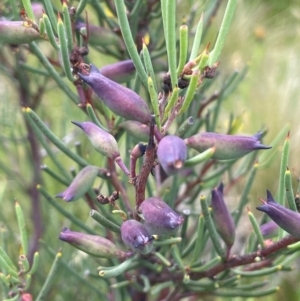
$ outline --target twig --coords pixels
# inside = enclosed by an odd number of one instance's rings
[[[154,164],[156,156],[156,146],[154,140],[154,132],[155,120],[153,116],[152,117],[150,125],[150,130],[149,141],[146,149],[144,161],[141,171],[135,182],[136,196],[136,210],[141,204],[145,198],[145,192],[147,180],[150,173]]]

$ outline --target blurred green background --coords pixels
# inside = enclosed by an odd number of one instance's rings
[[[299,120],[300,110],[300,1],[260,1],[253,1],[239,1],[233,22],[224,49],[220,58],[219,74],[213,87],[221,87],[222,81],[235,70],[239,71],[249,64],[249,68],[244,80],[223,104],[222,115],[217,130],[223,133],[228,127],[230,113],[240,117],[239,133],[253,134],[262,128],[269,129],[263,143],[269,144],[285,126],[290,125],[291,152],[288,166],[292,173],[294,190],[297,189],[300,172],[299,166],[300,140]],[[27,137],[20,105],[20,100],[12,79],[3,74],[5,70],[0,68],[0,208],[0,220],[1,234],[10,251],[17,258],[18,251],[15,247],[19,240],[14,209],[14,200],[19,201],[26,215],[29,232],[32,233],[32,214],[26,189],[33,175],[32,163],[26,155]],[[43,121],[47,123],[53,132],[66,141],[72,149],[77,139],[71,120],[84,120],[87,116],[56,88],[56,83],[46,84],[47,91],[37,112]],[[257,197],[265,197],[265,190],[277,191],[280,157],[280,148],[267,168],[258,173],[250,195],[252,211],[258,203]],[[63,226],[68,226],[67,222],[53,209],[43,202],[42,207],[44,228],[45,232],[43,238],[54,250],[58,250],[63,244],[56,237]],[[274,284],[280,284],[282,288],[278,293],[270,297],[265,297],[264,300],[300,300],[300,290],[297,281],[300,275],[297,269],[293,272],[286,273],[279,279],[277,275],[270,281]],[[86,287],[80,290],[75,279],[61,272],[55,290],[63,290],[65,286],[72,287],[73,297],[76,291],[89,300],[95,300]],[[227,1],[220,1],[221,7],[205,37],[203,46],[215,40]],[[67,204],[67,209],[80,219],[92,223],[88,218],[90,209],[84,202]],[[75,269],[82,270],[87,262],[82,254],[75,256],[70,247],[63,245],[64,257],[72,256],[71,264]],[[40,181],[53,195],[65,189],[51,181],[47,182],[47,174]],[[92,52],[90,58],[99,67],[114,61],[112,57],[102,57]],[[0,60],[16,60],[18,51],[11,53],[9,49],[1,46]],[[190,1],[177,1],[182,10],[178,9],[178,21],[185,16]],[[87,157],[93,151],[85,145],[81,135],[82,147]],[[68,168],[78,167],[59,154]],[[47,273],[50,265],[41,265],[39,274]],[[41,252],[41,256],[51,263],[48,252]],[[93,157],[90,163],[99,165],[99,157]],[[58,293],[54,300],[64,300]],[[242,189],[238,187],[235,192],[238,195]],[[46,160],[41,163],[52,165]],[[36,278],[36,288],[40,285]],[[44,52],[49,51],[46,46]],[[295,264],[299,268],[299,261]]]

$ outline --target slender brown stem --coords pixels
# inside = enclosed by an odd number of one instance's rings
[[[144,161],[141,171],[135,182],[136,196],[136,210],[141,204],[145,198],[145,192],[147,180],[150,173],[154,164],[156,156],[156,146],[154,140],[154,128],[155,124],[154,117],[153,117],[150,125],[150,129],[149,142],[146,149]]]

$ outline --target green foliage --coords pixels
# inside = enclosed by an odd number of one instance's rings
[[[282,73],[290,77],[290,87],[295,87],[295,64],[286,63],[285,58],[296,59],[280,45],[278,52],[272,39],[278,32],[272,27],[283,26],[278,15],[291,16],[286,8],[295,9],[297,3],[290,0],[285,7],[268,2],[239,3],[235,0],[224,3],[217,0],[203,1],[143,0],[87,1],[43,1],[34,3],[29,0],[4,1],[0,24],[0,93],[1,97],[0,202],[0,290],[2,300],[97,300],[111,298],[115,300],[221,300],[227,296],[237,300],[274,295],[280,300],[283,290],[286,299],[295,299],[300,293],[293,290],[291,282],[284,283],[280,292],[281,273],[295,277],[291,270],[299,253],[299,235],[292,236],[280,229],[272,241],[263,237],[260,228],[268,219],[266,215],[260,216],[251,208],[259,205],[257,199],[267,189],[278,191],[274,198],[287,209],[268,203],[288,215],[293,209],[293,222],[297,223],[300,189],[295,190],[295,171],[286,167],[297,164],[289,131],[293,130],[298,121],[293,112],[297,105],[292,102],[286,105],[291,108],[286,114],[282,106],[277,112],[272,98],[282,81]],[[210,205],[212,190],[221,182],[225,183],[219,199],[229,207],[236,229],[234,246],[226,245],[218,231],[218,222]],[[162,137],[176,135],[174,142],[157,156],[157,149]],[[159,210],[142,211],[144,199],[154,198]],[[95,125],[83,129],[89,140],[70,123],[76,119],[77,126],[91,120]],[[283,27],[289,29],[281,35],[283,42],[293,41],[292,27]],[[260,143],[261,136],[245,136],[243,132],[252,133],[259,130],[270,149]],[[206,133],[204,140],[194,138],[192,150],[186,140],[200,133]],[[56,239],[64,226],[69,228],[64,243]],[[266,78],[273,84],[267,92],[260,85]],[[133,218],[136,229],[121,227]],[[253,44],[252,64],[247,46]],[[264,57],[265,48],[274,51]],[[272,58],[278,64],[271,70]],[[64,202],[72,199],[80,199],[75,203]],[[148,141],[138,141],[146,135]],[[97,258],[89,254],[101,254]]]

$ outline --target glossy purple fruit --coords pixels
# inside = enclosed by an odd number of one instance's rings
[[[86,75],[79,73],[79,77],[91,87],[95,93],[109,109],[117,115],[125,118],[126,119],[138,121],[145,124],[149,122],[151,117],[151,114],[147,104],[140,96],[133,91],[117,83],[102,75],[97,68],[93,65],[91,65],[90,74]]]
[[[143,224],[135,220],[127,220],[122,223],[121,228],[121,236],[123,241],[127,246],[128,248],[137,253],[144,254],[150,253],[153,247],[153,238],[149,233]]]
[[[66,190],[56,195],[57,198],[61,198],[66,201],[68,202],[77,200],[80,198],[90,189],[94,182],[98,174],[99,170],[99,168],[95,166],[87,166],[81,170],[76,176],[73,180],[72,182]]]
[[[96,150],[97,151],[107,157],[114,159],[120,155],[118,146],[117,142],[113,136],[109,133],[105,131],[92,122],[78,122],[72,121],[72,123],[76,125],[83,130],[83,131],[89,139],[92,144]]]
[[[154,235],[155,234],[161,236],[166,236],[175,235],[178,231],[184,220],[183,216],[174,211],[170,206],[160,199],[154,197],[150,197],[142,202],[138,210],[142,219],[144,220],[144,224],[150,234]]]
[[[71,231],[70,229],[64,228],[59,235],[59,239],[64,241],[72,245],[78,249],[84,252],[98,257],[109,258],[116,258],[123,259],[127,258],[130,254],[122,251],[123,250],[118,249],[116,245],[109,240],[103,237],[77,232]]]
[[[158,145],[157,152],[157,156],[161,165],[164,170],[168,175],[172,175],[178,173],[182,168],[187,157],[187,149],[184,140],[177,136],[169,135],[162,138]]]
[[[214,221],[216,228],[229,250],[231,248],[234,242],[235,236],[235,227],[233,219],[225,203],[223,195],[223,185],[222,183],[217,187],[212,190],[212,196],[211,203],[212,213]]]
[[[185,142],[187,146],[197,150],[197,151],[202,152],[210,148],[215,147],[215,151],[212,157],[213,159],[222,160],[227,160],[236,159],[241,157],[255,150],[264,149],[268,149],[272,147],[264,145],[259,141],[262,135],[261,131],[252,136],[228,135],[224,134],[220,134],[211,132],[206,133],[199,133],[190,137],[185,139]]]

